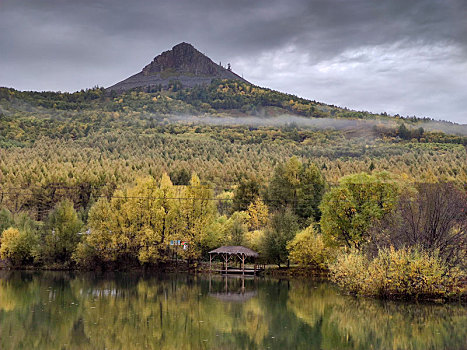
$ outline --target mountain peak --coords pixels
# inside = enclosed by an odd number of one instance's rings
[[[202,84],[209,84],[214,79],[235,79],[245,81],[245,80],[230,70],[230,64],[228,69],[227,69],[215,63],[208,57],[199,51],[189,43],[183,42],[176,45],[170,50],[166,51],[155,57],[153,61],[144,67],[141,72],[127,79],[108,88],[110,90],[123,91],[136,88],[144,88],[159,85],[165,87],[169,85],[170,81],[178,80],[185,87],[191,87]]]
[[[220,67],[210,60],[210,59],[194,48],[194,46],[188,43],[183,42],[171,48],[173,50],[166,51],[154,58],[152,62],[143,69],[143,74],[148,75],[154,73],[162,72],[166,70],[174,70],[181,73],[191,73],[197,75],[212,75],[217,73]]]
[[[172,50],[176,50],[178,48],[183,48],[192,50],[196,50],[192,44],[186,42],[182,42],[178,44],[173,47]]]

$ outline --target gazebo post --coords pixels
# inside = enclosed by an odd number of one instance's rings
[[[227,275],[228,267],[228,255],[226,252],[224,256],[225,264],[225,272]]]
[[[245,255],[246,254],[242,253],[242,274],[243,276],[245,272],[244,263],[245,259]]]
[[[210,255],[210,266],[209,264],[210,268],[210,273],[212,273],[212,255],[210,252],[209,257]]]

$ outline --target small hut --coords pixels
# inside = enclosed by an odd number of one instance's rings
[[[212,271],[212,260],[216,255],[220,256],[223,261],[224,265],[223,269],[219,271],[226,273],[242,273],[243,275],[246,273],[251,273],[256,274],[257,269],[255,262],[254,269],[245,269],[245,260],[250,257],[254,258],[256,259],[259,255],[258,253],[248,248],[241,246],[223,246],[209,252],[210,258],[210,271]],[[241,269],[228,268],[228,263],[232,256],[236,257],[240,260],[242,264]]]

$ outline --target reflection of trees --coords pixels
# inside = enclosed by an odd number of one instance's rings
[[[327,349],[374,349],[436,349],[440,348],[459,349],[463,348],[467,339],[467,317],[466,308],[460,305],[415,304],[411,303],[385,302],[369,299],[363,299],[340,295],[324,284],[315,287],[305,284],[296,284],[291,290],[287,305],[299,318],[313,327],[320,327],[323,338],[322,348]]]
[[[189,344],[195,349],[215,348],[224,344],[235,344],[238,339],[252,348],[257,348],[268,331],[267,324],[264,320],[264,310],[255,298],[241,304],[225,303],[207,296],[207,281],[194,281],[190,278],[175,279],[141,278],[122,276],[98,280],[80,277],[67,280],[45,274],[43,277],[34,276],[28,280],[13,277],[0,280],[0,339],[1,349],[35,348],[40,347],[60,348],[65,343],[67,348],[92,349],[100,348],[119,349],[139,349],[143,348],[166,349],[183,349]],[[4,301],[3,296],[10,298]],[[37,293],[31,295],[31,290]]]
[[[70,334],[79,315],[79,305],[70,288],[69,280],[66,275],[25,273],[11,273],[10,275],[0,279],[0,349],[26,349],[47,348],[52,344],[56,344],[58,348],[63,344],[70,344]]]
[[[8,312],[22,307],[22,302],[26,305],[36,302],[39,298],[39,291],[37,287],[37,280],[35,280],[30,276],[13,275],[9,272],[2,272],[0,274],[0,312]]]
[[[252,341],[261,341],[257,337],[265,332],[257,332],[261,317],[261,310],[254,299],[240,305],[225,304],[212,299],[201,293],[200,285],[174,281],[150,279],[139,281],[134,289],[120,295],[114,281],[106,281],[98,288],[106,293],[97,298],[87,298],[84,303],[85,332],[90,338],[95,348],[116,348],[137,349],[145,347],[152,348],[181,349],[190,344],[195,348],[205,348],[207,344],[212,344],[221,333],[244,333],[246,338]]]
[[[364,349],[368,348],[401,349],[463,348],[467,336],[467,316],[464,307],[457,305],[421,305],[381,302],[342,296],[326,285],[270,280],[244,280],[245,291],[256,291],[257,295],[241,302],[223,301],[209,295],[209,291],[223,291],[226,282],[221,278],[210,280],[191,276],[149,277],[132,274],[121,274],[98,276],[93,274],[74,276],[58,273],[15,273],[0,275],[0,349],[60,348],[75,349],[186,349],[263,349],[269,347],[273,349]],[[235,291],[242,288],[242,280],[230,280],[228,288]]]

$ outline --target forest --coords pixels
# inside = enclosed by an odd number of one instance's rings
[[[0,257],[4,266],[19,267],[81,269],[140,267],[158,269],[171,264],[175,256],[194,268],[205,259],[208,251],[221,245],[243,245],[258,251],[266,263],[282,268],[290,264],[328,274],[333,281],[354,293],[387,297],[406,296],[448,298],[466,295],[467,259],[467,137],[424,129],[427,120],[348,110],[233,81],[217,81],[210,85],[186,90],[174,82],[168,90],[152,87],[119,95],[97,88],[74,93],[24,92],[0,87]],[[221,119],[227,116],[271,118],[285,113],[312,119],[330,118],[355,121],[356,126],[343,128],[299,126],[293,123],[275,126],[239,125],[219,125],[196,122],[181,117],[193,115]],[[172,240],[187,241],[187,249],[177,250],[168,243]]]

